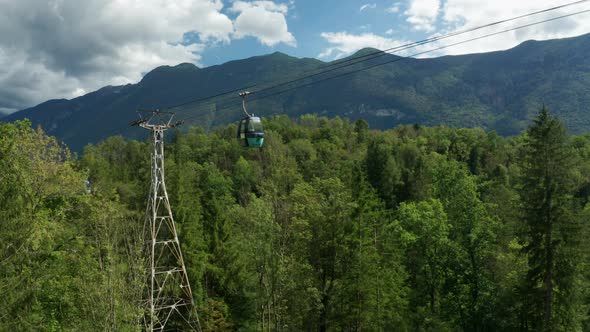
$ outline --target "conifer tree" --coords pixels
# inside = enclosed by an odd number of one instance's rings
[[[572,232],[575,221],[572,211],[573,206],[571,194],[573,190],[572,174],[573,158],[568,143],[568,137],[564,125],[557,119],[550,115],[548,109],[543,107],[527,132],[522,169],[523,180],[521,194],[525,230],[522,238],[528,259],[527,291],[531,305],[527,325],[538,331],[550,331],[569,330],[572,326],[571,317],[568,313],[574,304],[567,300],[573,290],[575,275],[575,255],[566,255],[572,252],[576,243],[572,237],[576,234]]]

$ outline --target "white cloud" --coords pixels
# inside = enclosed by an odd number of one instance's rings
[[[397,2],[399,3],[394,3],[392,6],[387,8],[386,11],[386,12],[394,14],[399,13],[401,8],[401,3]]]
[[[365,33],[357,35],[344,32],[325,32],[320,35],[332,46],[327,48],[317,56],[321,58],[335,59],[347,56],[365,47],[370,47],[382,50],[393,48],[408,42],[406,41],[382,37],[371,33]]]
[[[413,25],[413,28],[420,31],[431,32],[435,30],[434,22],[435,24],[438,14],[439,14],[440,2],[439,0],[411,0],[409,7],[404,13],[407,17],[407,22]]]
[[[0,109],[21,109],[51,98],[73,97],[109,84],[124,84],[138,81],[143,73],[163,64],[175,64],[181,62],[199,62],[200,54],[206,43],[229,42],[233,31],[233,22],[222,12],[223,5],[221,0],[138,0],[50,0],[46,1],[28,0],[14,1],[0,1]],[[191,32],[200,38],[201,44],[183,45],[186,32]]]
[[[375,9],[377,5],[375,4],[377,3],[366,3],[368,4],[364,4],[360,7],[359,11],[361,11],[361,12],[368,9]]]
[[[233,6],[228,10],[231,12],[243,12],[254,7],[260,7],[268,11],[274,12],[278,12],[283,14],[287,14],[289,9],[287,5],[281,4],[277,4],[271,1],[262,0],[260,1],[251,1],[253,2],[238,1],[234,2]],[[293,2],[291,5],[295,4]]]
[[[239,13],[234,23],[235,31],[233,37],[240,39],[249,36],[255,37],[263,44],[269,46],[273,46],[281,42],[291,46],[296,46],[296,41],[293,35],[289,32],[285,16],[288,12],[288,6],[268,1],[255,1],[251,2],[235,1],[229,12],[235,12]]]
[[[87,93],[87,91],[81,88],[79,88],[75,89],[72,93],[72,97],[78,97],[83,95]]]
[[[3,115],[7,115],[16,111],[17,111],[17,109],[5,108],[0,107],[0,117],[5,116]]]
[[[587,9],[588,5],[570,7],[524,18],[497,26],[476,31],[456,36],[402,51],[400,55],[409,56],[419,53],[418,57],[429,57],[494,51],[511,48],[527,40],[541,40],[570,37],[590,32],[590,13],[573,16],[555,21],[526,28],[430,52],[428,51],[484,35],[512,28]],[[411,8],[404,12],[405,15],[414,15],[408,18],[409,26],[416,28],[416,21],[409,18],[421,17],[425,18],[424,24],[442,27],[437,31],[424,36],[431,37],[486,24],[491,22],[518,16],[560,5],[560,0],[522,0],[513,3],[507,0],[502,0],[483,2],[478,2],[471,0],[446,0],[441,8],[437,7],[441,4],[436,0],[431,7],[425,6],[421,9],[414,1],[410,4]],[[322,58],[338,58],[349,55],[364,47],[372,47],[383,50],[411,42],[390,37],[400,29],[389,29],[380,35],[370,33],[354,34],[343,32],[325,32],[320,35],[326,40],[328,45],[318,56]]]
[[[74,92],[81,83],[78,79],[66,76],[63,70],[62,71],[50,70],[44,65],[38,62],[30,61],[29,56],[23,50],[13,49],[0,49],[0,106],[5,112],[17,110],[29,105],[33,102],[37,103],[51,98],[62,97],[72,97]]]
[[[515,1],[503,0],[475,2],[468,0],[447,0],[441,9],[440,24],[446,28],[443,33],[464,29],[541,10],[563,4],[562,0],[523,0]],[[459,54],[491,51],[510,48],[524,41],[533,39],[540,40],[569,37],[580,35],[590,31],[590,14],[582,14],[550,22],[479,40],[443,50],[441,54]],[[588,9],[588,5],[578,5],[524,18],[487,29],[459,36],[440,42],[440,46],[486,34],[532,23],[578,11]]]

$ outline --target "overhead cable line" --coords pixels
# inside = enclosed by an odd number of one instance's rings
[[[362,62],[386,55],[390,55],[394,52],[402,51],[438,41],[444,39],[471,32],[513,20],[535,15],[557,9],[564,8],[566,5],[555,7],[516,17],[476,27],[469,29],[447,34],[439,37],[434,37],[420,41],[399,46],[381,51],[374,52],[354,58],[354,60],[367,57],[369,58],[349,63],[345,65],[334,68],[310,75],[298,78],[290,81],[277,84],[273,86],[252,92],[254,94],[269,90],[313,77]],[[568,5],[572,5],[589,1],[587,0],[581,0]],[[500,32],[500,33],[509,31],[510,30],[505,30]],[[418,53],[417,55],[424,54],[422,53]],[[449,47],[454,45],[452,43]],[[415,54],[410,56],[417,56]]]
[[[418,46],[427,43],[432,42],[467,33],[490,27],[512,21],[530,16],[532,16],[580,4],[590,0],[580,0],[560,5],[513,17],[467,29],[455,31],[447,34],[432,37],[418,41],[397,46],[384,50],[380,50],[359,56],[353,58],[337,60],[324,67],[325,68],[342,63],[375,55],[381,56],[385,52],[389,53],[395,51],[399,48],[404,48]]]
[[[433,52],[459,45],[505,33],[522,29],[577,15],[590,12],[590,8],[586,10],[580,11],[547,19],[508,29],[468,39],[458,42],[446,45],[425,51],[415,53],[409,56],[396,58],[382,63],[375,64],[365,67],[343,73],[292,87],[272,93],[264,95],[255,95],[249,100],[253,101],[268,98],[277,95],[285,93],[289,91],[305,87],[329,80],[335,79],[377,67],[413,58],[413,57]],[[185,121],[197,117],[198,115],[184,118]],[[266,89],[255,92],[256,93],[269,90],[270,88]],[[225,109],[220,107],[217,111]]]
[[[254,94],[287,85],[331,72],[382,56],[416,47],[475,31],[516,20],[580,4],[590,1],[590,0],[580,0],[548,8],[541,10],[486,24],[467,29],[461,30],[446,34],[432,37],[418,41],[397,46],[383,50],[377,51],[346,59],[335,61],[321,68],[304,72],[304,75],[293,79],[275,84],[261,89],[250,93]],[[170,110],[191,104],[200,103],[212,99],[252,88],[263,84],[252,84],[243,87],[226,91],[213,95],[185,102],[164,108]],[[307,72],[312,74],[305,75]],[[318,70],[318,72],[310,73]],[[234,98],[233,94],[230,98]]]
[[[586,10],[580,11],[532,23],[484,35],[472,38],[458,42],[446,45],[425,51],[415,53],[406,57],[401,57],[381,63],[376,64],[347,72],[334,76],[314,81],[301,85],[296,86],[291,88],[257,98],[254,95],[253,100],[261,99],[269,97],[289,91],[314,84],[333,79],[352,74],[384,65],[413,58],[413,57],[437,51],[459,45],[505,33],[522,29],[541,24],[577,15],[590,12],[590,8]],[[261,92],[259,90],[255,93]]]

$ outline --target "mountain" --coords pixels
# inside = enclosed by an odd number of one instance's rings
[[[248,110],[265,117],[277,114],[296,116],[308,113],[366,119],[373,128],[388,128],[401,123],[417,123],[426,125],[445,124],[451,126],[472,127],[477,126],[506,135],[516,134],[524,128],[543,103],[547,105],[559,118],[563,119],[572,133],[590,132],[590,60],[590,34],[571,38],[542,41],[527,41],[509,50],[486,53],[423,59],[403,58],[388,54],[308,79],[252,95]],[[49,133],[64,141],[74,150],[80,150],[86,143],[98,141],[113,134],[122,134],[128,137],[144,137],[140,130],[126,127],[128,123],[138,118],[135,112],[138,108],[164,108],[254,84],[253,91],[263,88],[269,83],[279,83],[318,70],[336,68],[335,64],[308,58],[296,58],[277,52],[204,68],[187,63],[159,67],[146,74],[139,83],[120,86],[108,86],[83,96],[69,100],[51,100],[4,117],[1,121],[11,121],[28,118],[35,124],[39,124]],[[198,103],[188,104],[174,109],[179,119],[186,118],[188,123],[210,128],[235,121],[242,117],[239,98],[234,93]],[[307,83],[353,70],[358,70],[383,63],[387,64],[311,85]],[[375,49],[362,49],[350,58],[373,53]],[[298,83],[305,86],[276,94],[293,86]]]

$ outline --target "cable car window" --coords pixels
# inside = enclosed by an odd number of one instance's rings
[[[250,124],[250,128],[248,128],[252,131],[261,132],[263,131],[262,123],[259,117],[254,117],[250,119],[249,124]]]

